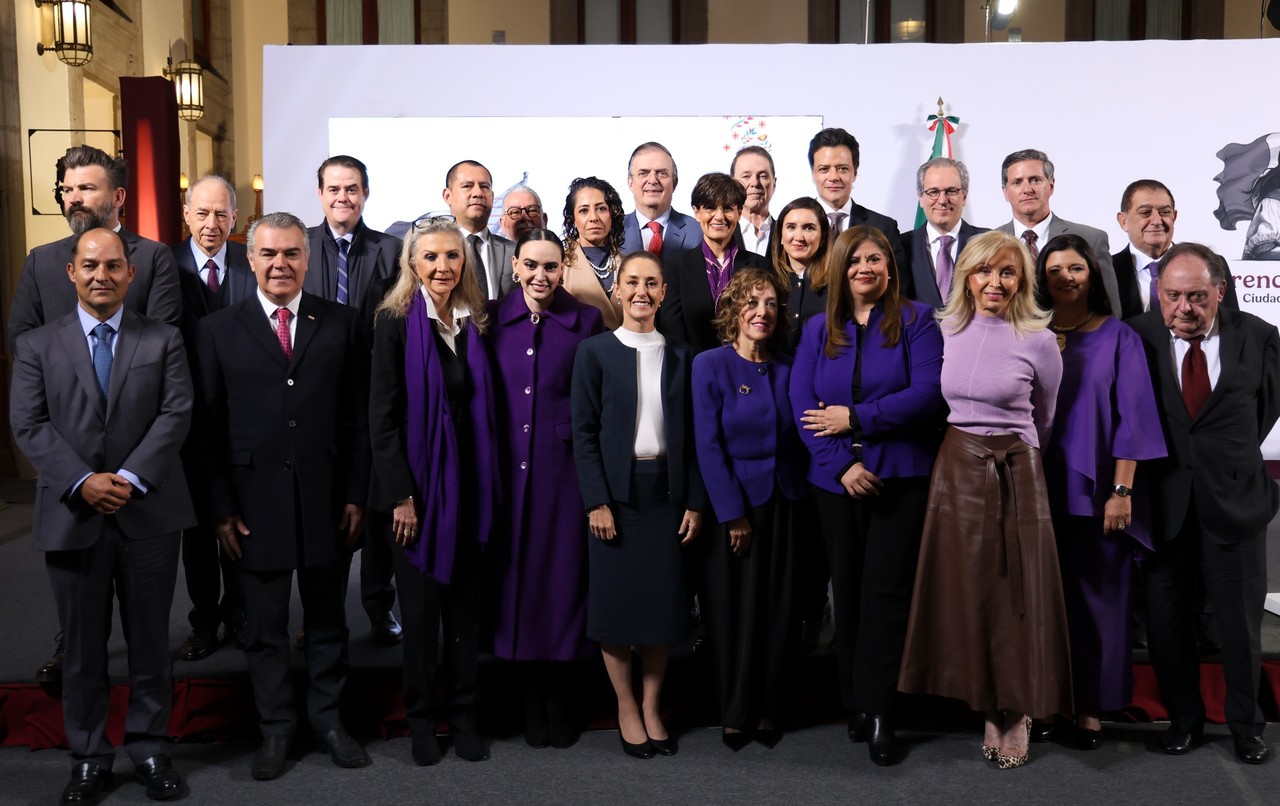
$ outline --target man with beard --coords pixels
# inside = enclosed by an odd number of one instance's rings
[[[83,145],[69,148],[56,165],[58,184],[55,195],[71,228],[72,236],[32,249],[24,263],[9,314],[7,332],[11,350],[21,334],[73,313],[77,306],[76,286],[67,280],[67,266],[73,262],[74,247],[81,234],[102,227],[119,233],[136,271],[124,301],[124,309],[167,324],[178,324],[181,308],[180,286],[176,265],[170,248],[124,229],[118,217],[126,198],[127,164],[94,147]],[[61,680],[64,649],[62,636],[58,635],[55,655],[36,672],[37,683],[54,683]]]

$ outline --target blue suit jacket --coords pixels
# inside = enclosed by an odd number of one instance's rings
[[[799,432],[812,458],[808,475],[809,482],[829,492],[843,493],[840,478],[854,462],[851,436],[821,437],[803,429],[803,411],[819,408],[818,404],[851,406],[864,433],[863,462],[867,469],[881,478],[929,476],[940,437],[945,406],[940,387],[943,339],[930,307],[918,302],[904,301],[902,312],[904,320],[902,339],[894,347],[885,347],[880,329],[882,310],[874,308],[868,322],[862,358],[862,402],[854,406],[852,400],[852,381],[857,353],[857,328],[851,322],[844,325],[850,344],[834,359],[826,358],[826,314],[816,315],[806,322],[791,374],[790,397]]]
[[[904,296],[930,305],[936,309],[943,307],[945,301],[937,286],[936,268],[929,249],[927,224],[903,234],[903,249],[908,265],[900,268],[901,291]],[[987,228],[977,227],[961,220],[958,237],[957,259],[971,238],[988,230]]]
[[[703,238],[701,226],[693,217],[672,210],[667,225],[662,234],[663,242],[662,255],[665,260],[669,256],[701,245]],[[635,211],[624,216],[624,231],[623,254],[643,250],[644,247]]]
[[[788,394],[791,370],[790,358],[779,356],[760,374],[765,365],[752,364],[739,356],[732,346],[725,346],[699,354],[693,362],[694,433],[698,462],[717,521],[726,523],[769,501],[777,485],[788,499],[798,500],[806,495],[805,476],[808,456],[797,434]]]

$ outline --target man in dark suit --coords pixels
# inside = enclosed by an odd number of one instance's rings
[[[512,261],[515,251],[512,241],[487,229],[494,202],[491,173],[484,165],[472,160],[464,160],[452,166],[446,174],[446,185],[441,195],[462,230],[473,261],[480,263],[475,274],[482,290],[488,300],[498,299],[510,292],[515,286]]]
[[[401,243],[400,239],[368,227],[363,220],[362,214],[369,195],[368,169],[360,159],[347,155],[338,155],[325,160],[317,170],[318,192],[325,221],[308,230],[309,254],[304,290],[324,299],[346,305],[365,315],[366,340],[371,340],[373,324],[372,313],[380,302],[380,294],[393,285],[398,274]],[[393,585],[390,546],[381,540],[367,539],[361,550],[360,587],[362,605],[368,615],[374,640],[384,645],[396,645],[402,640],[402,629],[393,612],[396,593]],[[382,533],[371,529],[370,538]]]
[[[897,222],[889,216],[873,211],[854,202],[850,197],[860,164],[860,148],[855,138],[843,128],[827,128],[818,132],[809,144],[808,157],[818,198],[829,219],[831,242],[843,232],[853,226],[868,225],[879,229],[891,245],[898,266],[906,265],[906,258],[902,251],[901,238]]]
[[[1220,628],[1226,693],[1224,710],[1239,759],[1260,764],[1269,753],[1262,735],[1265,722],[1257,701],[1261,666],[1260,628],[1266,591],[1265,530],[1280,505],[1280,495],[1265,469],[1260,445],[1280,416],[1280,335],[1272,325],[1252,315],[1220,307],[1225,288],[1225,263],[1205,246],[1186,242],[1172,247],[1161,260],[1158,281],[1159,308],[1129,321],[1143,341],[1157,395],[1158,411],[1169,450],[1169,458],[1150,463],[1147,476],[1156,494],[1155,518],[1156,554],[1147,562],[1149,643],[1153,665],[1172,721],[1161,742],[1169,754],[1186,754],[1201,737],[1205,711],[1200,692],[1195,636],[1197,582],[1200,578]]]
[[[177,325],[180,311],[179,281],[169,248],[127,230],[120,225],[119,213],[125,202],[128,173],[125,159],[117,159],[96,148],[82,145],[69,148],[57,163],[58,186],[54,193],[73,234],[67,238],[32,249],[24,263],[9,314],[8,335],[11,348],[20,334],[71,314],[78,306],[74,286],[66,281],[66,266],[71,262],[74,245],[79,235],[98,226],[117,231],[123,237],[136,272],[124,302],[125,309],[155,320]],[[64,643],[59,635],[54,656],[36,672],[36,682],[53,683],[61,678]]]
[[[235,188],[221,176],[209,175],[198,180],[188,189],[184,215],[191,237],[172,248],[178,271],[183,303],[180,324],[190,363],[195,366],[196,333],[198,321],[212,312],[237,304],[252,295],[256,288],[244,245],[227,240],[236,224],[237,210]],[[187,590],[192,605],[188,618],[192,631],[179,650],[178,658],[194,662],[209,656],[219,645],[219,626],[225,623],[224,642],[234,641],[244,649],[245,616],[237,575],[230,559],[220,548],[208,509],[207,486],[199,472],[202,439],[198,433],[201,424],[197,419],[183,448],[183,459],[200,524],[183,532],[182,557]]]
[[[1116,220],[1129,237],[1128,247],[1111,256],[1118,288],[1121,318],[1128,319],[1151,309],[1156,270],[1159,261],[1172,245],[1177,214],[1174,198],[1169,188],[1157,180],[1141,179],[1128,184],[1123,194]],[[1229,274],[1222,304],[1234,310],[1239,309],[1234,283]]]
[[[1023,240],[1034,259],[1038,258],[1039,250],[1052,238],[1065,233],[1078,234],[1088,242],[1093,250],[1113,312],[1122,309],[1106,233],[1101,230],[1060,218],[1051,212],[1050,201],[1055,185],[1053,164],[1044,152],[1032,149],[1027,149],[1009,154],[1002,163],[1001,179],[1003,192],[1011,207],[1013,220],[1000,226],[999,230]]]
[[[672,198],[678,183],[678,171],[672,155],[666,147],[656,142],[646,142],[636,147],[629,159],[627,181],[635,202],[635,210],[624,217],[623,253],[646,250],[663,259],[668,256],[699,246],[702,240],[702,230],[695,219],[672,209]]]
[[[94,803],[111,781],[115,750],[106,734],[109,699],[107,664],[113,591],[118,599],[128,649],[130,686],[124,745],[150,798],[167,799],[182,796],[186,786],[165,754],[172,690],[168,640],[169,618],[177,571],[180,530],[195,522],[178,452],[189,428],[192,404],[191,380],[179,330],[123,308],[134,272],[124,238],[107,228],[92,228],[77,236],[62,280],[75,291],[79,303],[71,313],[18,337],[11,391],[11,426],[18,446],[39,472],[32,536],[37,550],[43,551],[66,645],[62,700],[67,743],[76,764],[61,803]]]
[[[943,307],[960,253],[972,237],[988,230],[968,224],[962,217],[967,198],[970,178],[966,166],[957,160],[940,157],[925,162],[917,171],[917,195],[926,219],[925,225],[903,234],[901,251],[906,255],[907,266],[899,266],[902,293],[909,298],[931,305],[936,309]]]
[[[767,258],[770,239],[775,221],[769,209],[776,186],[776,174],[773,159],[769,151],[759,145],[752,145],[739,150],[732,160],[729,173],[744,187],[746,194],[740,225],[740,241],[747,250]]]
[[[307,712],[318,741],[340,767],[360,767],[371,761],[343,727],[338,702],[348,671],[344,596],[349,547],[359,538],[369,481],[367,402],[369,353],[359,316],[352,308],[303,292],[308,263],[305,225],[288,213],[272,213],[254,222],[248,231],[248,252],[259,290],[249,299],[200,320],[198,336],[199,415],[207,423],[206,468],[211,506],[222,548],[237,562],[247,617],[247,660],[264,741],[250,768],[254,779],[267,780],[281,775],[299,723],[289,673],[288,621],[291,584],[295,569],[306,624]]]

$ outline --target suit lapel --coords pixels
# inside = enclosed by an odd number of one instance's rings
[[[1217,402],[1225,395],[1225,391],[1241,365],[1243,358],[1241,354],[1245,343],[1238,322],[1228,309],[1219,307],[1219,376],[1209,398],[1197,419],[1207,416],[1214,408]]]
[[[272,320],[265,318],[263,309],[255,295],[244,301],[237,312],[237,316],[247,331],[250,339],[256,343],[276,362],[282,367],[287,366],[286,358],[278,340],[272,330]]]
[[[320,322],[318,308],[310,296],[304,293],[300,301],[296,327],[294,336],[291,366],[297,366],[307,348],[311,342]]]
[[[106,414],[109,420],[118,402],[124,382],[138,347],[141,324],[135,315],[126,310],[122,320],[120,331],[117,335],[108,390]]]
[[[1183,398],[1178,380],[1174,375],[1171,336],[1159,315],[1148,313],[1134,321],[1134,326],[1152,348],[1155,362],[1159,392],[1162,398],[1165,415],[1178,423],[1180,427],[1190,426],[1190,417]]]
[[[88,350],[87,341],[79,322],[78,315],[74,310],[69,317],[65,318],[59,334],[66,355],[70,357],[73,370],[86,396],[95,404],[94,409],[100,417],[105,417],[105,410],[101,404],[101,396],[97,383],[96,375],[92,368],[92,360]]]

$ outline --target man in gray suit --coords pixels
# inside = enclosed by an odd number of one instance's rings
[[[78,305],[71,313],[17,338],[11,394],[11,427],[18,446],[39,472],[32,536],[36,549],[43,551],[66,645],[62,700],[67,741],[75,765],[61,803],[93,803],[111,782],[115,750],[106,734],[109,694],[107,650],[114,590],[129,648],[130,695],[125,725],[125,748],[135,765],[135,776],[154,800],[181,797],[186,787],[165,753],[172,689],[168,634],[182,530],[196,523],[178,453],[190,426],[193,393],[183,341],[176,327],[143,318],[123,307],[135,274],[123,236],[106,228],[94,228],[77,237],[63,278],[77,293]]]
[[[472,260],[480,264],[476,267],[476,277],[487,299],[499,299],[515,287],[512,261],[515,251],[512,241],[489,230],[489,221],[494,202],[491,173],[484,165],[472,160],[464,160],[453,165],[446,174],[446,185],[441,195],[463,232]]]
[[[696,219],[672,209],[672,198],[678,183],[678,170],[670,151],[658,142],[646,142],[635,148],[629,161],[627,182],[635,202],[635,210],[624,217],[623,253],[646,250],[662,258],[701,246],[703,239],[702,230]]]
[[[71,228],[72,236],[32,249],[24,263],[9,314],[7,326],[10,348],[21,334],[61,318],[77,309],[75,289],[66,279],[66,268],[71,261],[73,248],[79,234],[101,226],[118,232],[125,241],[136,272],[124,302],[125,309],[149,318],[173,324],[178,323],[181,307],[178,273],[169,248],[131,232],[122,226],[118,216],[125,202],[128,174],[126,162],[89,145],[70,147],[56,163],[58,185],[54,194]],[[58,635],[55,653],[34,675],[38,683],[55,683],[62,678],[64,639]]]
[[[1080,235],[1089,243],[1094,253],[1113,313],[1121,311],[1121,300],[1113,268],[1108,237],[1104,231],[1058,217],[1051,212],[1050,201],[1055,185],[1053,164],[1043,151],[1027,149],[1009,154],[1002,163],[1002,190],[1011,207],[1013,219],[997,229],[1021,239],[1026,244],[1034,260],[1049,240],[1061,234],[1070,233]]]

